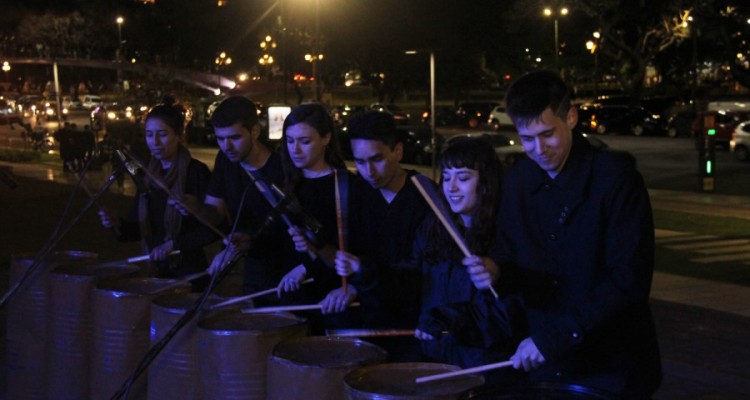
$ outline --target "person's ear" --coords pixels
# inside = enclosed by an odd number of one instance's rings
[[[255,141],[259,139],[261,132],[261,128],[260,124],[255,124],[251,130],[250,132],[252,141]]]
[[[398,162],[401,162],[402,159],[404,154],[404,144],[401,142],[397,142],[395,145],[393,150],[396,156]]]
[[[568,111],[566,118],[566,123],[568,127],[572,130],[576,125],[578,121],[578,112],[576,107],[571,106]]]

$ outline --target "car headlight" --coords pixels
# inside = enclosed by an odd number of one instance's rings
[[[47,108],[45,111],[46,115],[51,116],[53,116],[55,114],[55,110],[51,108]]]
[[[118,118],[117,117],[116,113],[112,112],[108,112],[107,115],[108,119],[114,120]]]

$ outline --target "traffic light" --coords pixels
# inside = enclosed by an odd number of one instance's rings
[[[703,191],[708,192],[714,191],[715,181],[714,177],[715,167],[715,137],[716,133],[715,124],[715,118],[711,115],[705,115],[702,121],[704,135],[700,143],[701,145],[699,151],[699,161],[701,166],[702,186]]]
[[[716,133],[716,129],[712,128],[709,128],[707,131],[707,135],[710,136],[715,136]]]

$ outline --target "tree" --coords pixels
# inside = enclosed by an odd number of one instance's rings
[[[689,32],[687,25],[689,14],[688,1],[678,0],[652,1],[642,0],[574,0],[571,6],[581,10],[594,19],[600,30],[602,36],[599,49],[601,58],[609,59],[611,65],[617,66],[616,75],[623,88],[634,100],[640,97],[643,87],[647,66],[655,60],[659,54],[688,38]]]

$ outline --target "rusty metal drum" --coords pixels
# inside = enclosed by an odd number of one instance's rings
[[[48,398],[76,400],[89,397],[89,381],[93,326],[91,299],[91,293],[99,280],[132,277],[138,274],[140,268],[131,264],[88,264],[86,265],[63,265],[54,269],[49,278],[49,289],[50,301],[48,313],[48,334],[47,351],[48,355],[47,386]]]
[[[445,373],[460,370],[458,366],[436,363],[388,363],[364,367],[356,369],[345,376],[344,381],[347,392],[348,399],[355,400],[427,400],[460,399],[462,395],[471,389],[480,386],[484,383],[484,378],[480,375],[464,375],[446,379],[417,384],[416,379],[420,377]]]
[[[148,372],[147,398],[155,400],[177,400],[192,399],[197,400],[202,398],[200,380],[200,365],[197,353],[197,323],[201,316],[208,316],[202,311],[178,331],[150,365]],[[183,316],[186,312],[194,307],[201,298],[202,293],[172,293],[155,297],[151,305],[151,347],[164,338]],[[221,301],[218,297],[210,296],[204,304],[203,309]]]
[[[88,264],[95,262],[98,256],[94,253],[81,251],[58,251],[50,254],[36,267],[25,283],[8,303],[7,314],[8,383],[8,397],[14,399],[47,399],[47,384],[41,377],[45,377],[48,361],[45,347],[48,340],[47,315],[49,300],[49,282],[50,272],[59,265]],[[13,285],[26,275],[34,263],[35,254],[19,254],[11,257],[9,276],[10,285]]]
[[[190,282],[179,282],[172,280],[153,278],[132,278],[101,281],[92,292],[92,302],[94,326],[93,335],[93,346],[91,362],[91,379],[90,398],[95,399],[111,398],[135,369],[150,348],[150,310],[153,299],[160,295],[173,292],[188,292],[191,287]],[[128,399],[144,399],[146,395],[146,376],[143,375],[129,387]]]
[[[355,368],[385,362],[388,353],[381,348],[370,343],[353,338],[317,336],[288,340],[277,344],[268,360],[267,393],[269,400],[305,399],[336,400],[345,400],[343,377]]]
[[[282,341],[305,336],[309,331],[305,320],[288,313],[264,314],[243,314],[238,309],[215,314],[198,322],[199,334],[199,357],[201,361],[201,383],[204,398],[216,400],[245,399],[266,399],[266,382],[267,358],[275,346]]]

